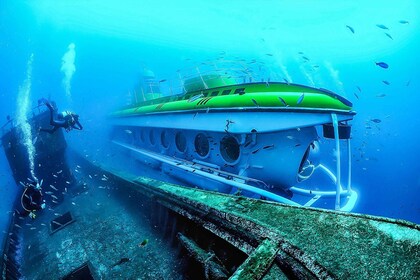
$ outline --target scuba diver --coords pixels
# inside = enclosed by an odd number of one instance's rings
[[[73,129],[82,130],[83,128],[79,121],[79,115],[69,111],[64,111],[58,114],[57,113],[57,118],[54,118],[54,114],[55,110],[50,102],[49,102],[44,98],[40,100],[43,101],[50,111],[50,125],[54,127],[50,129],[40,128],[40,131],[49,132],[47,133],[53,134],[56,130],[60,128],[64,128],[67,132],[71,131]]]
[[[25,188],[22,194],[21,199],[21,204],[25,212],[20,214],[26,216],[27,213],[33,219],[36,217],[35,212],[38,210],[44,209],[46,205],[45,206],[45,201],[43,199],[41,188],[42,183],[42,179],[40,183],[29,182],[25,184],[21,183],[24,187]]]

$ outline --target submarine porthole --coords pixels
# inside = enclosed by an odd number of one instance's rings
[[[186,150],[186,139],[185,135],[181,132],[177,132],[175,138],[176,148],[177,146],[178,151],[184,153]]]
[[[226,162],[232,163],[236,161],[239,157],[240,153],[240,147],[238,142],[236,138],[232,136],[226,136],[221,140],[220,147],[220,153],[223,158]]]
[[[169,140],[167,131],[163,130],[161,133],[161,144],[164,148],[168,148],[170,144],[170,141]]]
[[[149,140],[151,145],[154,146],[155,146],[156,143],[154,135],[155,133],[154,134],[154,129],[151,129],[149,132]]]
[[[195,150],[199,156],[204,157],[206,157],[209,153],[210,148],[209,141],[206,135],[202,133],[200,133],[196,135],[194,143]]]

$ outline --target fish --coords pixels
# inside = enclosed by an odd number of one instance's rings
[[[286,107],[288,106],[284,99],[280,97],[278,97],[278,98],[282,104]]]
[[[267,56],[272,56],[274,55],[270,53],[266,53]]]
[[[372,122],[376,123],[380,123],[382,121],[379,119],[371,119]]]
[[[35,227],[31,227],[30,230],[35,230],[37,228]]]
[[[400,22],[398,23],[405,24],[409,24],[409,21],[405,20],[401,20],[397,22]]]
[[[354,28],[348,25],[345,26],[354,34],[355,33]]]
[[[375,96],[381,98],[386,96],[386,94],[379,94]]]
[[[65,183],[70,185],[70,183],[71,182],[67,181]]]
[[[130,261],[130,259],[128,258],[121,258],[120,260],[111,266],[112,269],[114,267]]]
[[[355,93],[354,92],[355,97],[359,100],[359,96]]]
[[[37,143],[38,139],[37,135],[33,140],[33,145],[35,145]]]
[[[62,226],[62,224],[58,222],[53,220],[52,223],[56,224],[60,226]]]
[[[362,91],[360,87],[358,86],[355,87],[359,90],[360,93]]]
[[[63,172],[64,171],[60,170],[56,173],[59,174]]]
[[[285,83],[289,85],[290,84],[288,80],[285,78],[282,79],[286,82]]]
[[[76,205],[76,203],[75,202],[71,202],[72,205]]]
[[[20,225],[16,224],[13,225],[17,227],[19,228],[22,228]]]
[[[274,144],[270,145],[268,145],[263,147],[262,149],[267,149],[275,147],[274,146]]]
[[[148,239],[144,239],[139,245],[139,247],[143,247],[148,244]]]
[[[388,33],[385,33],[385,35],[391,39],[392,40],[393,40],[392,36]]]
[[[92,179],[92,177],[89,173],[89,178]]]
[[[102,181],[108,181],[108,179],[106,178],[101,178]]]
[[[161,83],[168,81],[165,79],[163,79],[158,82]]]
[[[389,30],[389,28],[382,24],[376,24],[377,27],[385,30]]]
[[[57,191],[58,189],[52,185],[48,185],[51,186],[49,187]]]
[[[409,86],[411,82],[411,80],[409,80],[408,82],[407,80],[406,86]]]
[[[255,106],[259,107],[258,103],[257,102],[255,99],[251,99]]]
[[[391,85],[389,84],[391,83],[385,80],[382,81],[382,82],[387,85]]]
[[[77,168],[81,168],[81,166],[77,165],[76,166]]]
[[[303,59],[307,61],[311,60],[307,57],[305,56],[304,56],[302,56]]]
[[[54,193],[50,191],[46,191],[45,194],[50,195],[52,195]]]
[[[252,154],[256,154],[261,148],[259,148],[251,152]]]
[[[376,62],[374,63],[382,68],[387,69],[389,68],[389,65],[387,63],[383,62]]]
[[[292,136],[287,136],[288,139],[293,140],[295,138]]]
[[[58,200],[58,197],[54,196],[56,195],[52,195],[50,196],[56,200]]]
[[[294,145],[296,146],[294,147],[298,147],[302,145],[299,143]]]
[[[58,213],[54,213],[55,216],[62,216],[62,215]]]
[[[302,95],[298,98],[297,103],[298,104],[302,103],[303,100],[305,95],[304,94],[303,92]]]
[[[53,173],[53,177],[58,178],[58,176],[54,174]]]

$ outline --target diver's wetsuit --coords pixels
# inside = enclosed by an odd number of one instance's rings
[[[41,128],[40,131],[49,132],[47,133],[53,134],[57,129],[61,127],[66,129],[66,131],[70,131],[72,129],[82,130],[83,128],[79,121],[78,120],[78,116],[73,114],[67,115],[61,119],[54,119],[54,109],[51,104],[47,102],[46,105],[49,108],[50,112],[50,124],[54,127],[50,129]]]

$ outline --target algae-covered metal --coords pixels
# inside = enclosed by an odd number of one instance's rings
[[[232,279],[259,279],[263,275],[279,267],[287,277],[326,279],[414,279],[420,274],[420,226],[409,222],[366,215],[352,214],[334,211],[284,205],[277,203],[234,196],[177,186],[145,178],[131,178],[126,173],[123,178],[136,182],[138,189],[146,194],[152,195],[166,206],[179,213],[186,215],[209,230],[235,245],[240,249],[250,255],[249,259],[241,266]],[[237,237],[232,239],[232,229]],[[255,262],[260,259],[262,263]]]

